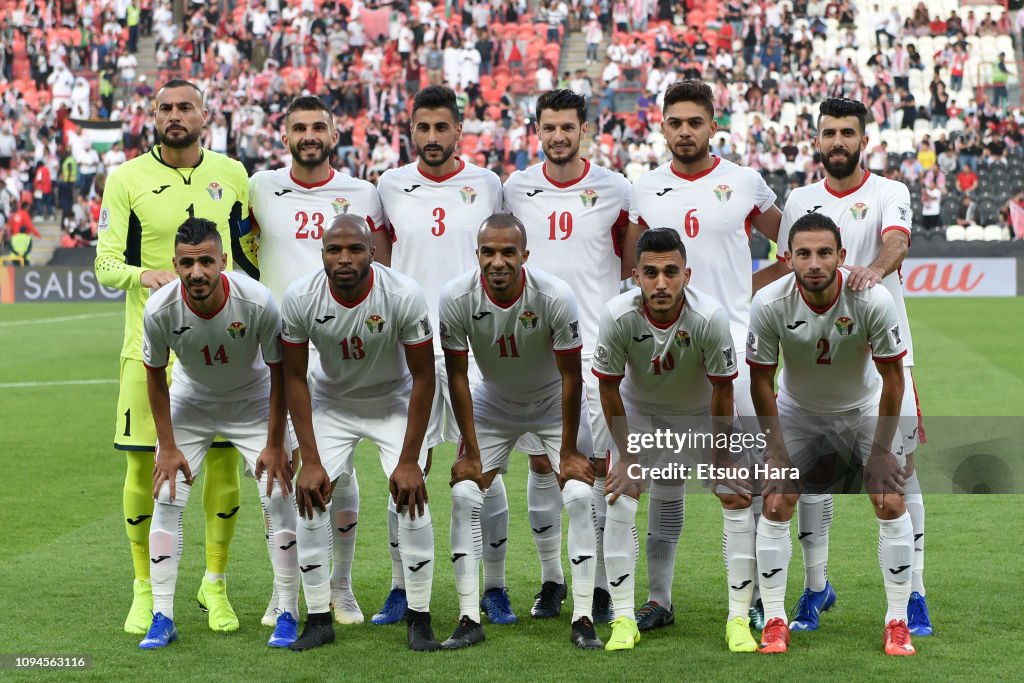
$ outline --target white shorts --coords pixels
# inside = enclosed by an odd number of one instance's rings
[[[655,479],[650,474],[650,469],[658,469],[662,474],[656,478],[660,481],[679,478],[675,473],[682,473],[681,467],[694,468],[701,463],[710,462],[711,448],[691,443],[679,448],[674,447],[660,448],[640,448],[635,455],[638,463],[644,470],[644,478],[649,486]],[[655,434],[660,430],[666,430],[675,434],[683,435],[688,432],[707,434],[714,434],[710,415],[678,416],[653,416],[636,412],[626,405],[626,421],[631,435]],[[615,463],[621,458],[613,443],[612,458]],[[684,483],[681,481],[671,481],[668,485]]]
[[[612,439],[604,415],[600,399],[599,385],[600,379],[591,371],[592,365],[592,356],[584,356],[582,364],[583,385],[583,393],[585,406],[584,421],[588,421],[593,439],[593,450],[581,453],[598,460],[608,458],[612,448]],[[516,444],[516,449],[531,455],[543,455],[545,451],[536,435],[529,433],[523,435]]]
[[[188,397],[176,396],[172,393],[170,405],[173,429],[176,445],[186,458],[193,477],[198,475],[207,452],[216,436],[229,440],[242,455],[245,461],[247,475],[252,476],[258,458],[266,446],[269,423],[269,399],[255,399],[232,401],[198,401]],[[289,453],[297,448],[298,444],[289,419],[286,436],[286,449]],[[184,475],[179,472],[178,483],[184,482]]]
[[[426,449],[433,448],[445,442],[452,443],[458,443],[460,435],[457,423],[452,408],[445,360],[443,355],[439,357],[435,356],[435,386],[431,414],[424,441]],[[471,390],[478,384],[481,378],[478,368],[470,353],[468,364],[468,377]]]
[[[481,457],[483,473],[498,469],[502,473],[507,472],[509,457],[517,441],[523,434],[530,433],[537,437],[554,470],[558,473],[560,465],[559,455],[562,444],[562,405],[560,392],[546,399],[528,403],[517,403],[493,397],[481,383],[473,394],[474,422]],[[581,407],[581,417],[576,449],[582,454],[587,455],[593,451],[591,429]]]
[[[312,401],[312,420],[316,442],[322,464],[332,482],[343,475],[352,476],[355,448],[363,437],[378,445],[381,465],[386,476],[390,477],[398,463],[404,442],[408,420],[408,397],[395,397],[393,404],[381,409],[378,404],[370,407],[351,407],[316,400]],[[423,446],[417,460],[421,469],[426,465],[427,448]]]

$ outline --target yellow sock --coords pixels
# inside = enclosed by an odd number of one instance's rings
[[[204,462],[205,478],[203,489],[203,503],[206,521],[206,571],[212,574],[225,574],[228,562],[229,548],[237,524],[240,501],[240,491],[239,452],[233,448],[213,448],[208,451]]]
[[[126,451],[127,470],[123,492],[123,504],[126,532],[129,539],[135,578],[141,580],[150,580],[149,534],[154,505],[152,494],[153,480],[153,453],[142,451]]]

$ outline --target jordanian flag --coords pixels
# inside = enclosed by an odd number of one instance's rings
[[[87,135],[93,148],[100,153],[107,151],[114,143],[122,141],[122,126],[123,122],[117,121],[70,119],[72,123],[79,127],[82,134]]]

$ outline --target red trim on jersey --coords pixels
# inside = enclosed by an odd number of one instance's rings
[[[480,278],[481,284],[486,296],[490,301],[492,303],[502,309],[508,309],[520,300],[525,289],[527,276],[525,268],[521,269],[522,279],[521,287],[515,298],[507,303],[502,303],[495,300],[490,294],[487,288],[486,283],[482,274]]]
[[[866,183],[871,175],[870,171],[865,170],[864,178],[860,184],[849,190],[842,192],[836,192],[828,186],[827,177],[823,182],[825,189],[833,196],[837,198],[843,198],[854,193],[863,187]]]
[[[459,163],[459,168],[453,172],[442,176],[433,176],[423,171],[418,162],[416,166],[417,170],[421,176],[432,182],[439,183],[452,178],[460,173],[465,168],[466,164],[460,157],[456,157],[456,159]]]
[[[765,364],[759,363],[749,359],[746,359],[746,363],[751,367],[763,370],[774,370],[778,368],[778,364]]]
[[[776,258],[778,262],[786,263],[787,262],[785,257],[783,256],[778,254],[778,251],[776,257]]]
[[[621,259],[622,255],[622,249],[625,236],[629,223],[629,217],[628,212],[621,209],[619,215],[616,221],[610,228],[613,250],[616,255]]]
[[[828,312],[837,302],[842,292],[843,286],[843,282],[842,271],[837,271],[837,275],[838,285],[835,297],[829,304],[824,307],[818,307],[809,302],[804,294],[803,288],[800,285],[798,280],[796,284],[801,298],[811,311],[819,315]]]
[[[873,361],[880,363],[890,363],[895,362],[903,358],[907,353],[906,348],[902,352],[894,356],[888,357],[884,357],[872,356]]]
[[[361,298],[356,301],[350,303],[342,300],[336,296],[329,282],[325,283],[334,300],[342,306],[349,309],[356,307],[365,301],[369,296],[373,289],[375,278],[374,270],[371,266],[370,273],[370,282],[367,290]]]
[[[546,160],[542,165],[542,173],[544,178],[552,185],[557,188],[562,189],[568,188],[576,184],[588,175],[590,168],[590,163],[587,158],[583,158],[584,167],[583,172],[578,178],[565,182],[559,182],[552,179],[546,172]]]
[[[667,329],[676,324],[681,317],[682,313],[686,306],[685,303],[681,306],[677,316],[671,321],[667,323],[659,323],[652,318],[646,305],[646,303],[643,304],[643,308],[646,319],[655,327],[662,330]]]
[[[278,361],[279,362],[270,362],[264,361],[267,366],[270,367],[278,367],[282,365],[282,362]]]
[[[891,225],[883,228],[879,236],[884,238],[884,237],[887,232],[891,230],[897,230],[901,231],[906,234],[909,246],[911,242],[911,231],[904,226],[896,225]]]
[[[637,225],[643,228],[648,230],[649,226],[645,220],[640,216],[638,216],[638,221]]]
[[[261,232],[261,228],[259,223],[250,206],[249,216],[250,222],[250,233],[253,226]]]
[[[143,362],[144,365],[148,371],[154,372],[158,371],[165,370],[168,364],[161,366],[152,366],[147,363]]]
[[[380,228],[377,227],[371,217],[367,216],[366,215],[365,220],[366,220],[371,232],[377,232]]]
[[[713,163],[709,168],[694,175],[689,175],[678,172],[670,162],[669,167],[674,176],[689,181],[694,181],[704,177],[717,168],[721,161],[719,157],[712,155]]]
[[[433,338],[432,336],[424,340],[411,344],[407,344],[403,343],[406,349],[411,349],[421,347],[433,343]]]
[[[707,375],[708,379],[713,382],[722,382],[720,383],[730,382],[734,381],[738,376],[738,372],[734,372],[731,376],[717,376]]]
[[[601,380],[620,381],[624,378],[625,375],[613,375],[602,373],[596,370],[597,369],[592,369],[592,373]]]
[[[289,170],[289,176],[291,181],[297,185],[305,189],[312,189],[324,186],[333,180],[335,173],[334,169],[330,167],[330,173],[327,179],[320,182],[309,184],[299,180],[292,174],[291,170]]]
[[[912,389],[914,393],[915,404],[918,420],[918,440],[920,444],[926,444],[927,440],[919,400],[919,396],[916,390],[916,383],[914,380],[912,372],[912,368],[908,368],[910,372]]]
[[[189,310],[198,317],[209,320],[215,317],[226,305],[229,298],[230,289],[228,280],[222,272],[221,277],[224,289],[224,298],[220,306],[214,312],[207,314],[201,313],[192,308],[186,295],[186,289],[183,283],[180,286],[180,290],[182,299]]]
[[[443,353],[460,356],[468,356],[469,352],[468,350],[454,349],[447,348],[442,346]]]
[[[302,342],[295,342],[282,338],[281,339],[281,343],[287,346],[292,347],[299,348],[304,347],[308,347],[309,341],[308,339]]]
[[[557,349],[553,349],[553,352],[557,355],[567,355],[580,354],[582,351],[582,345],[571,349],[563,349],[561,350]]]
[[[748,240],[751,236],[751,231],[752,219],[757,216],[761,215],[761,210],[755,205],[745,219],[744,223],[744,227]]]

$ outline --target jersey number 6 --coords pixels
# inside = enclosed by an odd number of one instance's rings
[[[692,208],[685,214],[684,225],[684,231],[687,237],[694,238],[696,237],[699,231],[699,223],[696,214],[697,208]]]

